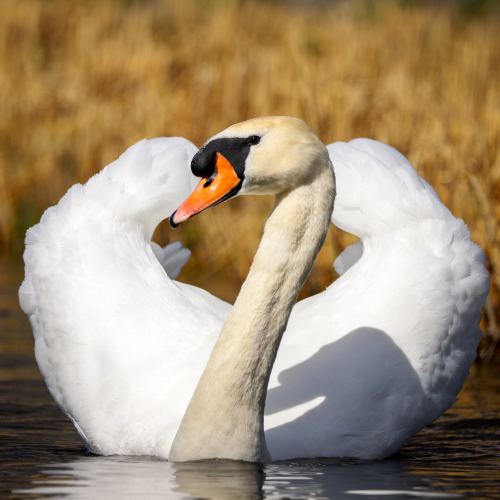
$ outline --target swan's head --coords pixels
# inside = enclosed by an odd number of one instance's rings
[[[288,117],[262,117],[235,124],[208,140],[192,159],[191,168],[194,175],[202,178],[193,192],[170,217],[170,224],[175,227],[182,222],[208,208],[225,201],[234,196],[244,194],[264,194],[279,195],[311,181],[320,168],[331,168],[326,148],[308,125],[300,119]]]

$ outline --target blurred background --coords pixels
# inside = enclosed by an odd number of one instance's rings
[[[492,284],[482,324],[484,334],[479,353],[482,360],[499,359],[500,204],[500,4],[494,0],[420,1],[356,1],[135,0],[1,0],[0,7],[0,249],[3,272],[20,264],[25,230],[38,221],[45,208],[56,203],[73,183],[83,182],[143,137],[182,136],[200,146],[212,135],[238,121],[261,115],[293,115],[308,121],[325,143],[368,137],[391,144],[407,156],[420,174],[433,185],[448,208],[467,223],[473,239],[486,250]],[[272,199],[238,198],[217,208],[210,218],[200,216],[173,232],[164,222],[156,232],[155,240],[162,243],[179,239],[194,252],[179,279],[204,287],[232,302],[251,264]],[[355,241],[353,237],[332,228],[301,296],[320,292],[337,277],[331,264],[344,246]]]

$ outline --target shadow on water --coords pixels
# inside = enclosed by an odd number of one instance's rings
[[[364,461],[331,459],[301,460],[275,463],[263,466],[234,462],[209,462],[178,464],[142,457],[98,457],[86,453],[74,427],[55,406],[40,376],[34,360],[31,331],[27,320],[17,304],[17,289],[23,276],[20,266],[0,261],[0,498],[16,499],[69,497],[82,499],[137,498],[162,498],[251,499],[268,498],[295,499],[318,498],[395,498],[454,497],[498,498],[500,494],[499,476],[500,460],[500,370],[496,367],[475,368],[455,406],[436,422],[419,433],[394,457],[380,461]],[[300,373],[284,373],[281,381],[283,386]]]

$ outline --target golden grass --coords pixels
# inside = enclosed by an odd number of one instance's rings
[[[73,182],[82,182],[139,139],[166,135],[182,135],[199,145],[229,124],[254,116],[281,114],[298,116],[306,120],[326,143],[367,135],[397,147],[433,185],[452,212],[467,222],[474,240],[486,250],[492,275],[492,291],[484,330],[497,339],[500,272],[500,154],[500,15],[466,17],[455,7],[436,9],[424,3],[364,2],[317,3],[317,7],[301,8],[298,3],[188,0],[163,2],[3,0],[0,6],[0,248],[20,252],[23,230],[36,221],[46,207],[56,202]],[[245,275],[258,242],[270,200],[236,200],[218,209],[218,217],[196,219],[173,235],[161,227],[158,238],[180,238],[194,249],[194,260],[186,269],[186,278],[202,285],[215,275],[228,286],[217,291],[231,299]],[[306,293],[320,291],[334,276],[331,265],[336,254],[353,238],[333,230],[307,284]]]

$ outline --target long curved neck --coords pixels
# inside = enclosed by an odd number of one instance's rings
[[[182,421],[170,452],[169,460],[181,461],[217,458],[262,462],[270,460],[264,436],[263,419],[265,399],[269,377],[288,318],[300,290],[324,241],[330,221],[335,190],[332,166],[325,166],[310,183],[277,197],[275,206],[266,224],[261,242],[246,280],[219,337]]]

